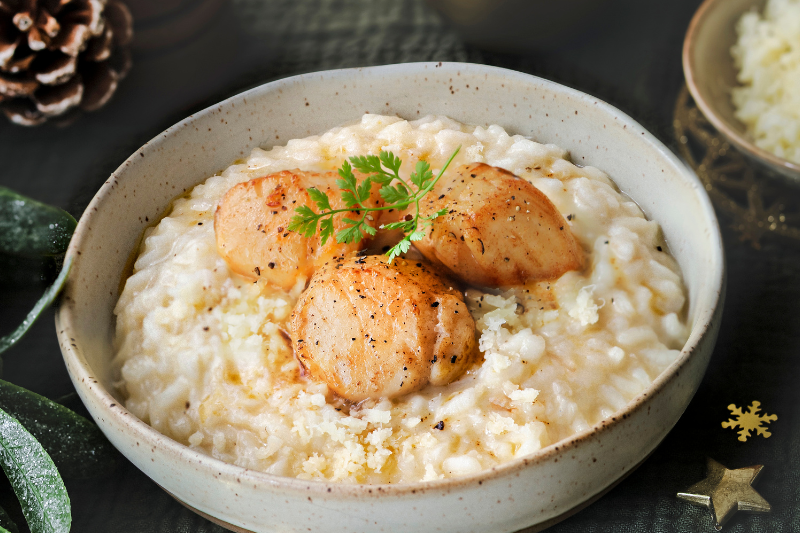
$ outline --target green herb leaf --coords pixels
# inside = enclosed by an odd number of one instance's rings
[[[388,257],[388,261],[391,265],[393,259],[403,254],[407,253],[410,247],[411,243],[408,237],[405,237],[387,252]]]
[[[0,462],[19,500],[30,529],[32,533],[68,533],[71,525],[70,501],[64,484],[52,460],[32,435],[16,420],[4,411],[0,410]]]
[[[354,191],[357,185],[357,181],[355,176],[349,163],[346,160],[338,171],[338,174],[341,176],[342,180],[337,180],[337,184],[340,189]]]
[[[295,208],[296,214],[291,220],[287,229],[298,232],[307,237],[312,237],[316,232],[317,220],[323,219],[320,225],[320,235],[323,246],[334,233],[332,218],[334,214],[352,210],[359,214],[363,211],[365,216],[360,220],[345,218],[341,220],[346,226],[334,234],[338,243],[358,243],[366,235],[374,236],[377,230],[365,222],[366,219],[373,220],[369,212],[396,209],[400,210],[412,204],[416,205],[416,215],[406,215],[409,219],[386,224],[380,228],[389,230],[400,229],[407,235],[387,252],[390,264],[398,255],[408,252],[412,240],[421,240],[434,219],[447,213],[445,208],[431,215],[420,217],[419,202],[432,188],[461,149],[459,145],[435,178],[428,163],[424,161],[419,161],[410,177],[411,186],[398,175],[403,162],[391,152],[382,151],[379,156],[371,155],[350,157],[338,170],[339,179],[335,180],[347,209],[331,209],[327,195],[322,196],[315,188],[308,189],[310,196],[322,212],[318,214],[306,206]],[[381,185],[380,194],[387,205],[379,207],[368,207],[364,205],[369,198],[373,182]],[[352,169],[368,176],[359,185]],[[426,222],[420,226],[420,220]]]
[[[68,256],[63,265],[60,273],[53,284],[49,287],[28,314],[22,324],[9,334],[0,339],[0,355],[20,340],[41,314],[53,301],[62,288],[67,278],[72,262],[72,256]]]
[[[357,198],[355,197],[353,193],[348,190],[343,190],[341,194],[342,199],[347,207],[350,208],[357,206],[358,202]]]
[[[398,175],[402,162],[400,159],[391,152],[381,151],[379,157],[380,161],[385,167],[389,169],[396,175]]]
[[[362,238],[362,234],[360,230],[360,224],[354,221],[350,221],[357,224],[343,229],[336,233],[336,238],[337,242],[342,243],[349,243],[353,242],[358,243]]]
[[[390,185],[385,185],[380,189],[380,193],[384,200],[390,204],[396,204],[405,201],[409,199],[409,193],[406,187],[402,183],[398,183],[396,186]]]
[[[404,231],[409,231],[413,230],[414,221],[407,221],[403,220],[382,225],[382,229],[393,230],[400,229]]]
[[[384,172],[381,166],[381,161],[379,157],[374,155],[368,155],[364,156],[351,157],[350,161],[355,168],[360,172],[366,174],[371,174],[375,173],[380,174]]]
[[[61,254],[65,252],[77,223],[75,219],[67,212],[55,207],[47,205],[16,193],[7,188],[0,186],[0,252],[33,257]]]
[[[321,215],[317,215],[310,207],[304,205],[295,209],[296,214],[291,218],[287,229],[290,231],[295,231],[308,238],[312,237],[316,233],[317,223]]]
[[[333,220],[332,215],[320,221],[320,230],[321,244],[324,246],[328,239],[332,237],[334,233]]]
[[[310,197],[321,211],[331,210],[331,208],[327,194],[313,187],[306,189]]]
[[[413,232],[408,235],[408,239],[411,241],[415,241],[422,240],[425,236],[427,232],[423,230],[418,230]]]
[[[416,165],[415,172],[412,173],[409,180],[416,185],[420,189],[424,189],[433,178],[433,174],[430,169],[430,165],[424,161],[418,161]]]
[[[95,424],[66,407],[37,394],[0,379],[0,408],[13,417],[40,442],[57,467],[61,475],[67,478],[87,479],[111,473],[118,462],[120,456]]]
[[[372,182],[377,183],[383,186],[388,184],[392,182],[395,178],[395,176],[388,174],[375,174],[370,177]]]
[[[0,509],[0,533],[20,533],[15,523],[11,519],[6,512],[1,506]]]
[[[363,204],[365,202],[369,199],[372,186],[372,178],[367,178],[358,186],[357,190],[359,202]]]

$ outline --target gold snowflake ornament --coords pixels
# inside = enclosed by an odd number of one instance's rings
[[[734,404],[730,404],[728,407],[734,417],[722,423],[722,427],[734,429],[740,427],[738,440],[744,442],[751,436],[751,432],[754,430],[765,438],[771,437],[771,433],[761,424],[767,424],[778,419],[776,415],[759,414],[761,404],[757,401],[753,401],[746,413]]]

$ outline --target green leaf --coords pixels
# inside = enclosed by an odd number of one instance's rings
[[[341,230],[336,234],[336,238],[337,242],[342,243],[350,243],[352,242],[359,243],[363,236],[359,228],[360,224],[356,225],[345,228]]]
[[[350,161],[355,169],[365,174],[371,174],[375,173],[380,174],[385,172],[381,166],[381,162],[378,156],[372,155],[368,155],[364,156],[358,156],[349,158]]]
[[[429,217],[423,217],[428,220],[433,220],[438,217],[446,215],[449,211],[445,208],[443,208],[428,216]]]
[[[387,252],[389,265],[391,264],[395,258],[402,254],[407,253],[410,247],[411,243],[407,236],[405,237]]]
[[[385,185],[380,189],[380,193],[383,199],[388,203],[393,204],[408,200],[410,195],[407,189],[403,184],[398,182],[395,186],[391,185]]]
[[[357,187],[358,199],[362,204],[369,199],[372,186],[372,182],[371,178],[367,178]]]
[[[72,256],[68,256],[63,265],[60,273],[54,282],[45,292],[25,318],[21,325],[9,334],[0,338],[0,355],[19,341],[41,314],[54,300],[62,288],[67,278],[72,262]]]
[[[295,231],[308,238],[312,237],[316,233],[317,221],[319,220],[320,216],[313,211],[310,207],[304,205],[299,207],[295,208],[296,215],[291,218],[287,229],[290,231]]]
[[[368,234],[372,236],[376,235],[377,231],[375,228],[367,224],[362,224],[362,229]]]
[[[387,174],[373,174],[370,178],[372,182],[377,183],[381,185],[387,185],[392,182],[395,178],[394,176]]]
[[[360,220],[355,220],[345,217],[341,220],[345,223],[351,226],[357,226],[361,224],[363,222]]]
[[[293,210],[298,214],[294,216],[302,222],[312,220],[320,216],[315,212],[307,205],[302,205]]]
[[[343,190],[341,194],[342,199],[345,204],[348,208],[358,205],[358,201],[354,194],[348,190]]]
[[[120,456],[95,424],[66,407],[37,394],[0,379],[0,408],[13,417],[40,442],[57,467],[61,475],[67,478],[87,479],[112,473],[117,464]]]
[[[337,181],[338,188],[345,190],[355,190],[357,185],[357,181],[352,171],[350,164],[346,160],[342,165],[338,172],[342,179]]]
[[[67,212],[55,207],[47,205],[16,193],[7,188],[0,186],[0,252],[16,255],[30,256],[57,255],[64,253],[69,243],[72,234],[77,224],[76,220]]]
[[[331,210],[331,208],[327,194],[317,189],[317,188],[312,187],[307,189],[307,191],[310,197],[321,211]]]
[[[403,220],[382,225],[381,227],[382,229],[391,230],[401,229],[405,232],[413,230],[414,226],[414,220],[408,221]]]
[[[1,506],[0,509],[0,533],[20,533],[15,523],[11,519],[6,512]]]
[[[422,229],[415,231],[408,235],[408,239],[412,241],[418,241],[424,238],[427,232],[423,229]]]
[[[381,151],[379,155],[379,159],[384,166],[389,169],[396,175],[398,175],[402,162],[400,159],[391,152]]]
[[[328,216],[330,217],[325,218],[320,221],[320,232],[321,244],[324,246],[329,238],[333,237],[334,229],[333,224],[333,220],[332,216]]]
[[[19,500],[30,529],[32,533],[69,533],[71,523],[70,500],[63,482],[52,460],[32,435],[16,420],[4,411],[0,410],[0,462]]]
[[[426,162],[421,160],[416,163],[415,172],[413,172],[410,177],[410,181],[416,185],[420,190],[424,188],[429,181],[433,179],[433,175],[430,169],[430,165]]]

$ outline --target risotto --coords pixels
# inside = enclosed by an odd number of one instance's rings
[[[738,71],[738,80],[743,86],[732,90],[732,98],[736,111],[736,117],[747,126],[747,131],[757,146],[787,160],[800,164],[800,0],[768,0],[762,15],[754,11],[744,14],[737,24],[738,39],[731,51]]]
[[[283,476],[353,483],[406,483],[467,475],[522,457],[585,429],[621,410],[677,357],[689,334],[685,321],[685,291],[677,264],[667,252],[657,222],[647,220],[637,205],[621,194],[607,175],[595,168],[574,166],[563,149],[506,133],[500,126],[473,127],[436,115],[413,121],[367,114],[357,123],[265,151],[259,149],[175,201],[171,213],[147,232],[133,270],[116,307],[115,347],[120,389],[130,411],[162,433],[198,451],[239,466]],[[585,268],[562,275],[559,279],[505,290],[469,288],[463,295],[476,324],[480,355],[460,377],[448,385],[431,386],[401,397],[345,403],[323,384],[302,377],[287,334],[290,315],[308,280],[301,278],[289,290],[247,280],[231,272],[215,246],[214,213],[221,196],[238,183],[286,169],[325,171],[337,168],[347,157],[390,150],[403,160],[402,172],[409,173],[420,158],[428,161],[436,172],[460,144],[461,150],[453,164],[480,162],[503,168],[531,182],[549,198],[566,220],[587,256]]]

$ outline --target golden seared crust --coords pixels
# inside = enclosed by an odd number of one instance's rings
[[[287,290],[293,287],[299,276],[309,278],[316,268],[332,258],[362,249],[366,244],[364,240],[358,243],[341,244],[330,238],[323,247],[318,234],[309,239],[287,229],[297,207],[307,205],[317,211],[307,192],[307,188],[314,187],[327,193],[333,209],[344,208],[336,182],[338,175],[334,172],[319,173],[295,170],[281,172],[237,184],[227,192],[217,207],[214,223],[218,251],[233,271],[251,280],[265,278],[272,284]],[[355,212],[334,215],[334,232],[343,228],[342,219],[346,217],[353,219],[360,218]],[[377,192],[371,202],[377,202]]]
[[[581,269],[584,263],[584,252],[565,220],[552,203],[541,191],[528,182],[503,169],[480,163],[472,163],[444,175],[420,204],[421,215],[427,216],[441,209],[447,209],[449,213],[436,219],[432,228],[423,239],[414,243],[426,258],[452,275],[472,284],[497,287],[517,285],[532,281],[558,278],[567,271]]]
[[[397,258],[390,266],[385,256],[351,256],[330,261],[316,272],[296,305],[291,318],[291,336],[295,353],[301,365],[312,378],[325,381],[332,391],[349,400],[358,401],[368,398],[395,397],[418,390],[428,383],[443,385],[452,381],[466,369],[476,352],[475,324],[460,293],[447,279],[440,276],[428,264]]]

